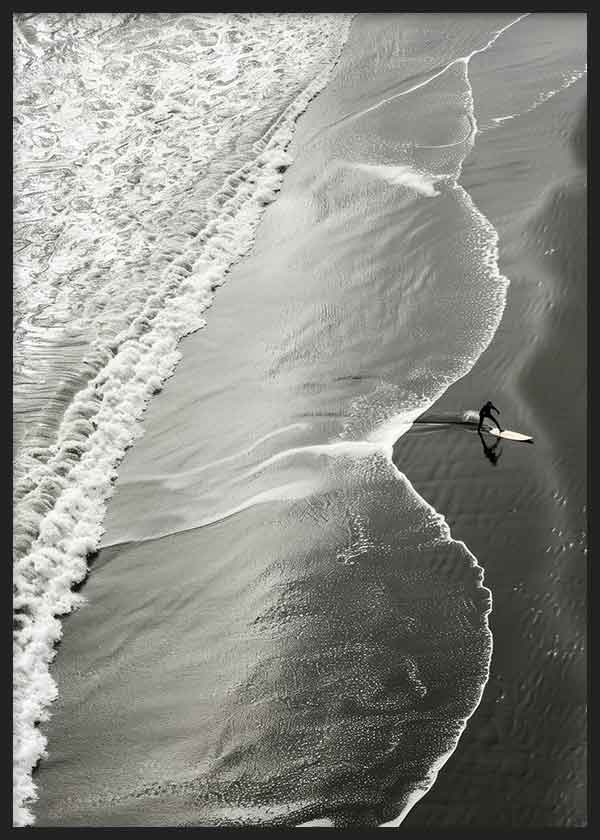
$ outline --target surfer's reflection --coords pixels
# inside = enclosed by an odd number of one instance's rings
[[[485,456],[495,466],[502,453],[502,448],[498,449],[501,442],[498,438],[495,443],[490,446],[486,442],[481,432],[478,429],[478,434],[482,443]]]

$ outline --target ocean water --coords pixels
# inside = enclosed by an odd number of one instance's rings
[[[273,199],[291,158],[285,153],[295,119],[325,82],[344,40],[350,18],[324,15],[78,14],[18,14],[14,18],[14,282],[15,604],[17,620],[15,663],[16,711],[17,822],[28,818],[19,805],[32,790],[27,776],[43,750],[43,738],[33,725],[56,692],[43,665],[61,631],[51,617],[77,603],[69,587],[85,574],[85,554],[96,547],[116,464],[139,431],[135,426],[148,400],[175,368],[180,337],[205,325],[202,315],[232,264],[249,249],[262,209]]]
[[[36,796],[29,771],[50,744],[40,770],[38,821],[41,825],[296,824],[322,819],[339,826],[397,824],[431,787],[481,699],[489,674],[491,596],[476,558],[391,461],[393,444],[449,386],[468,373],[492,340],[502,318],[510,279],[498,269],[498,233],[460,181],[479,134],[537,108],[584,77],[582,16],[568,16],[569,27],[534,15],[492,15],[360,15],[352,21],[338,16],[90,15],[20,16],[16,21],[16,173],[16,444],[16,788],[18,809]],[[472,67],[491,56],[514,81],[488,100],[472,81]],[[62,629],[55,617],[81,603],[67,622],[53,677],[47,667]],[[102,548],[80,595],[69,589],[86,575],[85,556]],[[203,314],[229,271],[206,328]],[[50,68],[66,81],[49,89]],[[26,808],[16,811],[20,825],[33,819]],[[304,119],[294,121],[319,89]]]

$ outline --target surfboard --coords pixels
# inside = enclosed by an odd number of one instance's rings
[[[484,431],[498,438],[505,440],[509,440],[519,442],[533,442],[533,437],[509,430],[500,431],[496,426],[491,428],[485,428]]]

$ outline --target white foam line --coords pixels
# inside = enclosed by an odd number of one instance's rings
[[[239,513],[257,505],[275,501],[286,501],[304,498],[314,492],[315,485],[314,481],[300,480],[280,485],[255,495],[238,505],[192,525],[178,529],[166,531],[150,536],[128,541],[119,541],[101,545],[102,549],[115,547],[131,543],[136,545],[198,530],[224,521]]]
[[[137,483],[141,481],[158,481],[177,480],[199,474],[213,467],[236,460],[249,454],[266,441],[272,438],[294,429],[304,429],[309,428],[309,424],[304,422],[298,422],[275,430],[261,437],[255,441],[247,448],[231,455],[216,460],[202,466],[179,472],[174,476],[169,473],[136,476],[135,480],[131,482],[122,479],[120,484]]]
[[[418,144],[414,144],[414,148],[423,149],[437,149],[452,148],[463,144],[469,140],[471,136],[471,129],[462,138],[454,142],[448,144],[430,145]]]
[[[422,405],[417,410],[392,418],[370,434],[369,440],[387,459],[398,475],[418,499],[437,516],[441,518],[446,538],[456,544],[461,546],[471,558],[475,567],[484,570],[478,565],[477,559],[462,541],[452,539],[449,527],[444,517],[416,493],[407,477],[398,469],[393,460],[393,448],[396,441],[409,430],[417,416],[425,409]],[[460,62],[464,63],[468,97],[469,101],[467,115],[471,125],[471,130],[461,142],[468,142],[473,147],[478,129],[475,113],[473,92],[468,73],[469,63],[472,57],[489,49],[504,32],[529,15],[529,12],[520,16],[495,33],[486,45],[473,51],[469,54],[454,60],[429,79],[382,101],[356,114],[351,115],[351,119],[361,117],[394,100],[421,88],[438,78],[451,67]],[[490,600],[490,608],[486,614],[486,624],[490,646],[490,657],[488,661],[486,677],[479,689],[479,696],[471,712],[463,721],[454,747],[450,750],[433,765],[430,777],[431,781],[425,790],[416,791],[402,811],[396,818],[380,825],[383,827],[398,827],[413,807],[433,786],[441,769],[454,752],[467,725],[468,721],[480,704],[485,687],[489,679],[491,658],[493,651],[493,638],[489,628],[487,617],[491,611],[491,593],[488,589]],[[491,237],[491,248],[485,260],[499,280],[509,281],[500,275],[498,264],[498,233],[486,217],[478,209],[467,192],[458,183],[466,154],[459,166],[454,180],[454,186]],[[476,358],[469,365],[453,382],[468,374],[475,363]],[[478,359],[493,338],[495,330],[477,357]],[[443,392],[454,383],[448,383]],[[442,395],[438,393],[436,400]]]
[[[530,113],[543,105],[555,96],[570,88],[574,84],[586,75],[587,71],[587,64],[582,70],[574,71],[571,76],[561,85],[557,88],[553,90],[540,93],[531,105],[521,112],[498,117],[491,118],[491,122],[498,124]]]
[[[239,505],[229,509],[218,515],[202,521],[198,525],[175,532],[171,532],[160,536],[166,536],[172,533],[181,533],[185,531],[193,531],[222,521],[229,518],[234,515],[254,506],[268,502],[277,501],[286,501],[305,497],[314,491],[314,481],[302,480],[284,484],[257,494]]]
[[[463,720],[458,737],[453,748],[434,763],[431,772],[431,781],[427,788],[415,791],[404,808],[396,818],[380,825],[379,827],[399,827],[414,805],[424,797],[434,785],[441,769],[453,754],[467,725],[468,721],[475,712],[480,704],[486,686],[489,680],[491,663],[493,652],[493,637],[489,627],[488,617],[492,610],[492,594],[490,590],[483,586],[483,579],[484,569],[478,564],[477,559],[462,540],[456,540],[451,537],[450,529],[444,517],[418,494],[405,474],[401,472],[395,464],[391,461],[393,468],[403,480],[415,497],[437,516],[441,518],[446,531],[447,538],[455,544],[462,547],[473,562],[474,567],[481,569],[482,573],[480,588],[486,588],[489,594],[490,602],[490,607],[485,615],[486,628],[490,645],[490,653],[488,661],[486,678],[481,685],[477,701],[469,715]]]
[[[511,115],[501,116],[503,117],[492,118],[492,122],[500,123],[507,120],[513,119],[520,115],[517,114],[509,114]]]
[[[405,807],[397,817],[390,821],[383,823],[378,827],[398,827],[416,803],[422,799],[434,785],[441,769],[454,753],[468,722],[479,706],[490,675],[490,668],[493,651],[493,637],[489,628],[488,616],[492,610],[492,592],[483,585],[484,570],[478,563],[477,559],[462,540],[453,539],[446,519],[416,491],[406,475],[400,471],[392,459],[391,452],[385,451],[385,455],[398,478],[417,501],[419,506],[423,506],[433,514],[440,526],[441,538],[461,547],[471,559],[474,567],[481,570],[482,574],[479,586],[487,590],[490,600],[490,607],[485,614],[485,621],[489,646],[489,656],[486,676],[479,689],[479,696],[470,714],[466,716],[460,725],[460,730],[453,747],[432,766],[427,787],[414,792]],[[222,521],[253,506],[270,501],[288,500],[304,497],[315,489],[312,481],[297,481],[288,483],[256,495],[242,504],[196,526],[179,531],[166,533],[150,539],[159,539],[175,533],[182,533],[199,529]],[[342,451],[365,449],[364,442],[344,442],[341,446],[337,444],[321,445],[290,450],[280,455],[282,457],[299,452],[313,452],[335,456]],[[326,819],[322,821],[310,821],[295,827],[324,826],[330,827],[331,822]],[[370,451],[383,452],[383,447],[368,445]],[[268,461],[278,460],[278,455]]]
[[[480,704],[485,687],[489,679],[491,659],[493,651],[493,639],[487,618],[491,610],[491,593],[488,589],[490,597],[490,609],[486,614],[486,622],[490,643],[490,657],[488,661],[486,678],[480,688],[478,699],[471,712],[464,720],[454,747],[434,764],[432,768],[431,782],[426,789],[415,791],[404,808],[396,818],[380,825],[380,827],[398,827],[417,802],[424,797],[434,784],[441,769],[454,752],[467,725],[468,721]],[[478,129],[475,114],[473,92],[468,73],[469,60],[475,55],[485,51],[496,41],[501,34],[527,16],[527,14],[522,15],[500,30],[495,35],[485,46],[474,51],[460,60],[465,63],[465,79],[468,87],[469,105],[468,115],[472,126],[469,140],[472,148]],[[454,187],[461,192],[475,214],[492,235],[493,244],[489,259],[490,267],[501,277],[498,267],[498,234],[487,218],[478,209],[467,192],[457,183],[462,171],[463,159],[460,164]],[[379,432],[378,438],[387,444],[388,456],[393,467],[411,489],[435,514],[439,513],[415,492],[407,477],[398,470],[391,457],[393,444],[392,440],[394,423],[397,427],[400,421],[391,419]],[[457,544],[462,546],[477,567],[484,571],[479,565],[476,558],[462,541],[452,540]],[[451,539],[450,530],[446,523],[448,538]],[[472,369],[472,365],[461,375],[465,375]],[[487,347],[493,338],[495,330],[486,345]],[[404,427],[407,419],[404,418]],[[403,427],[402,432],[407,430]]]
[[[468,100],[467,115],[471,125],[471,130],[466,141],[469,145],[451,181],[451,187],[468,207],[481,226],[489,235],[489,245],[482,259],[498,282],[508,285],[509,281],[500,273],[498,263],[499,255],[498,246],[499,238],[496,230],[487,218],[477,207],[468,192],[458,183],[462,173],[462,168],[469,151],[473,148],[478,130],[473,93],[468,71],[469,61],[473,56],[486,50],[508,29],[527,16],[528,13],[519,17],[495,33],[494,37],[483,47],[473,51],[467,56],[452,61],[445,69],[459,62],[464,63],[465,79]],[[383,447],[389,458],[391,458],[394,444],[410,427],[418,415],[433,404],[434,399],[419,408],[391,418],[369,433],[369,440]],[[505,301],[500,311],[498,323],[476,357],[468,362],[465,369],[442,389],[435,399],[439,398],[452,384],[468,374],[477,360],[492,341],[503,314]],[[406,91],[384,101],[388,101],[411,91]]]
[[[473,561],[473,565],[482,571],[480,586],[483,588],[483,569],[463,541],[452,539],[450,529],[443,515],[437,511],[417,493],[408,478],[398,469],[393,460],[393,443],[409,429],[416,416],[421,413],[421,409],[400,421],[403,429],[398,428],[398,418],[385,424],[387,434],[378,434],[376,440],[345,442],[294,448],[274,455],[246,474],[251,475],[284,458],[298,453],[335,455],[363,452],[367,455],[377,451],[384,454],[398,476],[419,501],[438,517],[445,537],[462,548]],[[396,818],[380,825],[380,827],[399,827],[416,803],[422,799],[434,785],[441,769],[453,754],[470,719],[480,704],[486,686],[489,680],[491,659],[493,652],[493,639],[487,617],[491,611],[492,593],[489,589],[490,607],[486,613],[485,620],[490,647],[486,676],[479,689],[479,696],[471,712],[463,720],[454,746],[432,766],[429,786],[413,793],[405,807]],[[463,141],[471,139],[471,147],[478,129],[474,111],[473,93],[468,74],[468,65],[472,57],[489,49],[502,33],[529,15],[527,12],[496,32],[493,38],[483,47],[472,51],[469,55],[452,61],[444,69],[427,80],[381,102],[353,116],[357,118],[378,108],[385,104],[424,86],[440,76],[452,66],[463,61],[470,102],[471,131]],[[281,491],[298,490],[308,482],[295,482],[257,495],[247,502],[223,515],[219,519],[232,515],[252,505],[275,498],[290,498]],[[486,218],[476,207],[467,192],[460,188],[482,222],[493,230],[496,240],[494,247],[494,260],[497,270],[497,233]],[[315,825],[332,825],[329,820],[301,823],[299,827]],[[457,181],[462,169],[461,161]]]
[[[319,444],[293,448],[277,453],[242,475],[239,480],[257,475],[269,466],[294,455],[324,455],[331,458],[340,457],[365,457],[378,453],[391,462],[392,448],[380,442],[366,441],[338,441],[325,444]],[[238,505],[209,518],[184,528],[167,531],[144,538],[133,540],[136,544],[199,529],[222,521],[255,505],[270,501],[300,498],[314,491],[314,481],[297,481],[281,485],[255,495]],[[123,541],[112,543],[102,543],[102,549],[125,544]]]
[[[532,13],[524,13],[499,30],[498,29],[491,40],[483,47],[472,51],[465,59],[468,62],[475,54],[483,52],[493,45],[500,35],[520,21],[530,15]]]
[[[331,828],[335,826],[332,820],[328,818],[317,818],[312,820],[299,824],[295,826],[296,828],[301,827],[320,827]]]
[[[85,557],[99,545],[106,501],[113,492],[110,482],[115,474],[114,468],[140,430],[135,424],[143,412],[155,386],[159,386],[174,370],[180,354],[175,348],[181,336],[205,324],[196,315],[189,325],[189,300],[177,299],[174,307],[179,318],[175,327],[171,325],[172,317],[162,313],[155,319],[159,329],[137,338],[139,349],[130,335],[120,335],[115,359],[110,360],[98,377],[79,394],[70,411],[72,423],[54,449],[56,461],[69,467],[68,477],[53,476],[60,496],[53,509],[42,517],[33,509],[28,533],[33,539],[30,551],[15,564],[21,587],[14,606],[27,610],[20,615],[23,622],[22,632],[16,634],[17,652],[14,660],[16,693],[14,825],[28,825],[34,820],[26,806],[37,797],[30,770],[45,752],[46,740],[37,725],[48,717],[47,707],[56,696],[56,686],[48,668],[62,631],[57,616],[71,611],[83,599],[70,589],[73,583],[84,578],[87,571]],[[291,139],[293,122],[317,91],[323,87],[331,71],[330,66],[298,98],[288,122],[269,146],[286,148]],[[78,418],[78,411],[82,417],[107,415],[106,432],[91,433],[82,454],[76,451],[82,441],[74,424],[88,422]],[[372,452],[383,448],[373,442],[339,441],[333,444],[295,450],[335,454],[367,448]],[[294,482],[256,496],[227,515],[269,498],[292,498],[306,488],[307,482]],[[165,277],[165,285],[155,297],[158,305],[173,292],[178,278]],[[444,70],[461,59],[467,65],[472,55],[487,49],[501,33],[527,15],[523,15],[499,31],[486,46],[448,65]],[[193,301],[198,295],[199,311],[204,308],[204,284],[189,291]],[[239,258],[252,246],[255,217],[247,243],[231,259]],[[105,395],[99,409],[94,389]],[[115,382],[107,380],[108,368],[118,375]],[[126,401],[119,403],[121,390]],[[80,484],[86,491],[82,496]],[[391,447],[387,453],[391,461]]]
[[[263,436],[257,440],[245,450],[223,458],[206,465],[199,468],[190,470],[180,474],[176,477],[199,473],[214,466],[231,461],[249,454],[256,449],[259,445],[272,438],[294,429],[304,429],[309,428],[309,424],[304,422],[297,422],[278,429]]]
[[[435,189],[435,183],[442,180],[442,176],[426,174],[410,166],[402,165],[392,166],[394,165],[358,163],[346,162],[347,166],[363,172],[372,177],[382,179],[394,185],[409,189],[427,197],[440,196],[440,191]]]
[[[474,50],[466,56],[462,56],[452,60],[443,69],[421,82],[416,84],[411,87],[384,99],[374,105],[354,114],[349,114],[342,117],[334,122],[331,127],[347,119],[352,120],[357,119],[380,108],[386,104],[411,93],[424,87],[447,72],[448,69],[457,64],[463,62],[468,66],[471,58],[475,55],[488,50],[504,32],[532,13],[525,13],[517,18],[495,33],[493,38],[483,47]]]
[[[246,478],[255,475],[274,463],[297,454],[304,454],[325,455],[329,457],[336,457],[351,456],[365,457],[376,452],[387,452],[380,442],[372,441],[341,441],[337,440],[326,444],[318,444],[293,448],[277,453],[246,472],[240,478]]]
[[[63,631],[58,617],[69,613],[85,600],[70,588],[87,576],[86,557],[99,547],[107,501],[114,491],[112,482],[126,449],[142,432],[139,421],[152,395],[173,372],[182,353],[177,347],[182,337],[206,325],[201,313],[210,305],[215,286],[222,284],[229,269],[250,250],[266,203],[274,200],[283,180],[281,166],[292,161],[285,151],[292,139],[296,121],[314,96],[326,85],[346,39],[351,17],[345,17],[335,55],[307,83],[291,102],[273,134],[266,133],[257,159],[246,167],[252,182],[226,181],[223,190],[224,203],[219,217],[213,220],[166,269],[148,307],[116,338],[111,347],[97,346],[96,374],[75,396],[66,411],[47,462],[37,463],[35,450],[28,454],[29,473],[19,495],[17,554],[13,576],[16,586],[14,600],[15,620],[13,666],[13,825],[26,826],[35,821],[29,805],[38,797],[31,771],[46,751],[47,740],[38,725],[49,718],[48,707],[57,696],[57,686],[48,669]]]

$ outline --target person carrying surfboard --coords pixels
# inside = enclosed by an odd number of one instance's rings
[[[479,420],[478,433],[481,429],[483,424],[483,419],[488,418],[493,422],[491,423],[497,424],[498,429],[502,431],[499,421],[494,418],[491,413],[492,410],[500,414],[500,411],[490,402],[492,401],[487,401],[482,407],[479,412]]]

